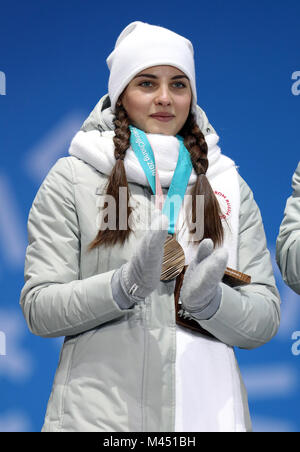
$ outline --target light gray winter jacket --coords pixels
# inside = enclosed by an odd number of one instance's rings
[[[287,201],[283,220],[281,224],[279,234],[276,245],[276,254],[277,262],[282,274],[284,280],[290,288],[292,288],[296,293],[300,294],[300,161],[294,175],[292,183],[293,193],[291,197]]]
[[[25,283],[19,300],[30,331],[42,337],[65,336],[51,395],[48,405],[43,431],[146,431],[174,432],[176,332],[174,301],[174,281],[163,283],[142,303],[129,310],[121,310],[112,297],[111,280],[114,270],[130,259],[137,245],[145,232],[138,228],[124,245],[97,249],[87,253],[87,247],[96,235],[97,197],[104,192],[107,177],[74,156],[60,158],[47,175],[36,196],[29,214],[28,227],[28,244],[25,266]],[[224,285],[221,303],[218,310],[209,320],[201,321],[201,325],[221,341],[232,346],[250,349],[263,345],[275,335],[279,326],[280,302],[274,278],[260,213],[247,184],[240,178],[241,197],[238,260],[238,270],[252,275],[251,285],[233,289]],[[83,126],[83,130],[107,129],[103,111],[108,105],[106,96],[97,105]],[[131,182],[130,189],[133,198],[144,208],[153,209],[150,189]],[[198,123],[205,134],[213,130],[202,110],[198,109]],[[244,408],[249,430],[251,430],[246,394],[244,390]],[[135,221],[141,221],[138,217],[140,212],[136,208]]]

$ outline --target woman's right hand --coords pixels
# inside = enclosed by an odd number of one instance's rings
[[[129,309],[136,302],[142,301],[156,289],[160,280],[163,257],[164,244],[168,234],[168,218],[159,212],[151,224],[150,229],[146,234],[130,261],[122,265],[114,274],[111,281],[112,293],[114,299],[122,309]]]

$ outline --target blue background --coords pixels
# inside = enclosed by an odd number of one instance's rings
[[[269,0],[236,1],[232,0],[184,0],[104,2],[89,0],[62,1],[28,1],[0,2],[0,69],[6,77],[6,95],[0,95],[0,281],[1,288],[0,309],[0,331],[6,335],[5,354],[0,355],[0,431],[37,431],[41,429],[59,353],[61,339],[42,339],[29,333],[18,304],[23,281],[23,268],[27,237],[26,225],[28,212],[39,185],[57,158],[66,155],[70,141],[98,100],[107,90],[108,71],[105,61],[122,29],[131,21],[140,20],[169,28],[189,38],[194,43],[197,75],[198,101],[219,134],[222,151],[236,161],[240,168],[240,173],[252,188],[263,217],[268,243],[274,260],[274,248],[286,201],[291,192],[291,178],[299,160],[300,87],[291,75],[300,70],[299,51],[300,0],[273,1]],[[300,330],[300,298],[285,286],[274,261],[274,270],[282,299],[282,320],[279,332],[271,342],[253,351],[236,350],[248,391],[254,431],[300,431],[300,355],[292,354],[293,332]]]

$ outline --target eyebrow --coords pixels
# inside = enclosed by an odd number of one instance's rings
[[[153,79],[157,79],[158,77],[156,75],[150,74],[139,74],[141,75],[137,75],[133,78],[144,77],[148,77]],[[190,79],[185,75],[177,75],[170,78],[173,80],[177,79],[186,78],[188,80]]]

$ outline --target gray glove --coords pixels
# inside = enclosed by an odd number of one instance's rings
[[[199,246],[196,256],[190,264],[185,274],[183,283],[180,294],[180,299],[185,310],[194,318],[201,320],[210,318],[218,309],[221,301],[222,291],[220,284],[226,268],[228,259],[228,253],[225,248],[221,248],[214,250],[214,246],[211,239],[204,239]]]
[[[130,261],[123,265],[114,273],[111,281],[111,285],[113,297],[121,309],[129,309],[137,302],[141,302],[156,289],[160,281],[164,247],[164,243],[168,233],[168,218],[159,212],[151,224],[150,229],[146,234]]]

